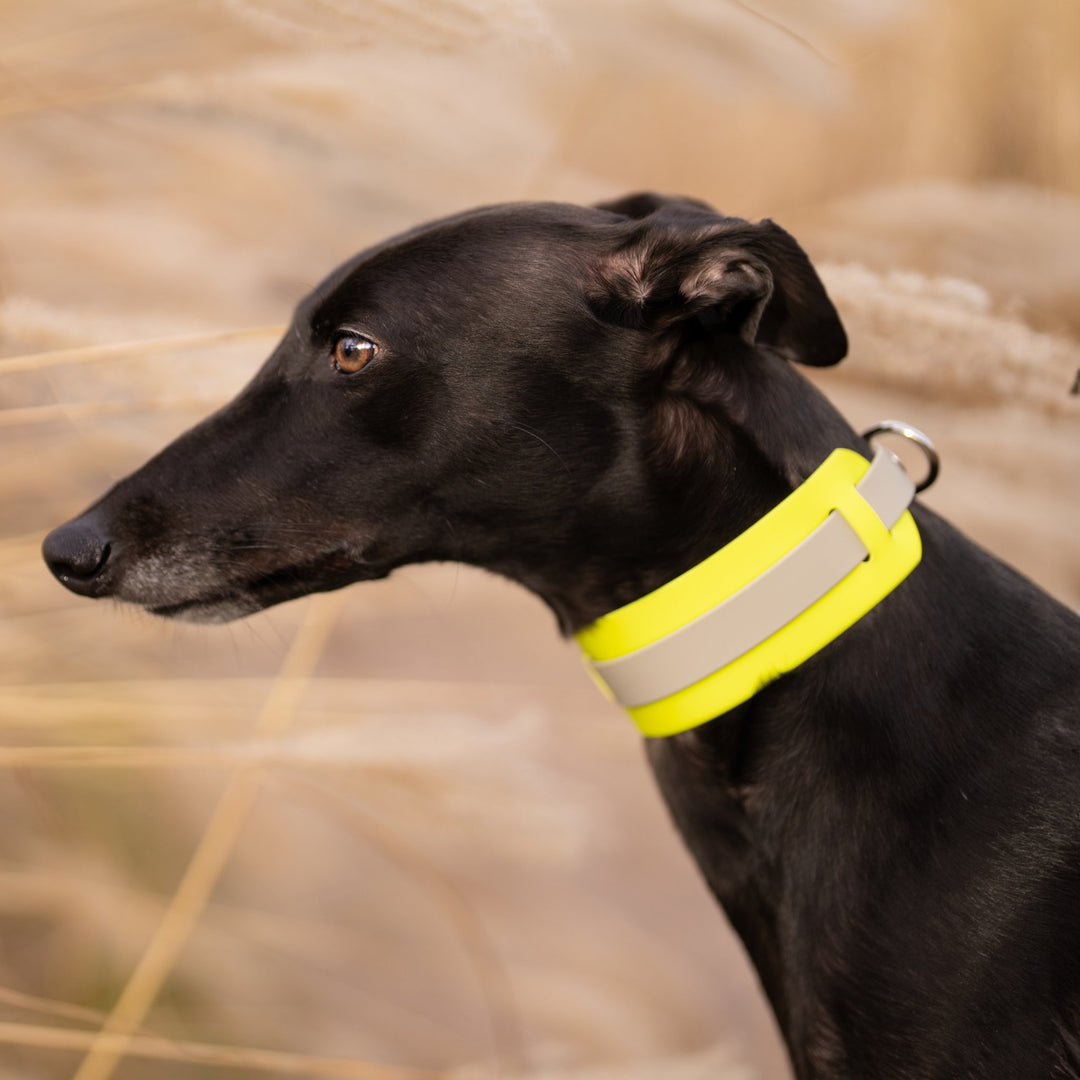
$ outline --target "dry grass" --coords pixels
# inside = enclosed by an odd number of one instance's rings
[[[124,1056],[134,1032],[142,1024],[214,890],[259,793],[262,778],[257,763],[243,763],[232,773],[161,921],[75,1075],[75,1080],[107,1080]],[[255,740],[272,740],[283,735],[291,724],[308,681],[325,648],[341,602],[339,597],[320,596],[313,600],[279,672],[270,685],[269,693],[253,732]]]
[[[104,1063],[81,1067],[77,1075],[86,1076],[93,1075],[93,1069],[109,1069],[122,1057],[154,1060],[217,1070],[255,1070],[262,1073],[355,1080],[447,1080],[450,1074],[425,1070],[394,1068],[356,1061],[277,1052],[263,1049],[208,1045],[184,1040],[174,1040],[109,1032],[87,1032],[37,1025],[0,1022],[0,1044],[81,1052],[86,1052],[85,1063]]]
[[[163,353],[173,353],[194,347],[242,341],[269,339],[282,336],[285,324],[275,326],[183,335],[153,340],[143,340],[66,348],[47,351],[38,351],[22,356],[4,357],[0,362],[0,376],[33,371],[40,371],[50,367],[121,360],[125,358],[140,359]]]
[[[272,343],[291,304],[337,260],[392,230],[464,205],[511,198],[595,199],[639,186],[688,191],[745,216],[772,215],[807,239],[852,331],[852,360],[818,379],[858,425],[898,412],[932,432],[944,451],[945,470],[929,501],[1068,602],[1080,607],[1077,414],[1080,265],[1080,8],[1067,0],[758,4],[704,0],[214,0],[203,4],[8,0],[0,25],[0,485],[0,1074],[28,1080],[292,1075],[388,1078],[435,1076],[729,1077],[782,1075],[781,1052],[752,975],[667,825],[624,719],[600,702],[538,602],[472,571],[424,567],[334,598],[291,605],[239,627],[197,631],[78,601],[48,579],[37,554],[41,535],[242,384]]]

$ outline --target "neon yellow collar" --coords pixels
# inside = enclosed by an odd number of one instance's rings
[[[575,635],[600,688],[626,708],[645,736],[666,736],[691,729],[741,704],[779,676],[794,669],[838,637],[892,591],[919,564],[921,541],[908,507],[916,490],[896,456],[878,448],[872,464],[854,450],[836,449],[798,489],[738,537],[698,565],[654,591],[602,617]]]

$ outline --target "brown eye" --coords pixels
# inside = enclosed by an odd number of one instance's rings
[[[334,349],[333,362],[336,369],[342,373],[354,374],[360,371],[377,354],[378,346],[371,340],[358,334],[350,333],[344,333],[337,339]]]

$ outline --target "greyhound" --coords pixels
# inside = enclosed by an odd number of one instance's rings
[[[834,365],[848,351],[844,328],[805,252],[777,225],[722,216],[700,201],[640,194],[590,208],[538,202],[480,208],[419,227],[348,260],[302,301],[284,338],[238,398],[179,438],[44,542],[44,559],[64,586],[85,597],[112,597],[172,618],[223,622],[304,594],[384,576],[405,563],[451,559],[484,567],[528,587],[550,605],[564,634],[577,634],[599,678],[645,730],[648,756],[675,823],[755,964],[800,1080],[1080,1079],[1080,619],[912,498],[901,480],[795,367]],[[846,543],[843,565],[826,581],[820,568]],[[807,501],[824,469],[830,490]]]

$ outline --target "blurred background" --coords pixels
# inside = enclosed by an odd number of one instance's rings
[[[850,359],[815,378],[858,427],[896,415],[929,431],[943,450],[944,473],[926,501],[1070,605],[1080,607],[1080,397],[1071,392],[1080,368],[1080,6],[1073,0],[246,0],[1,0],[0,26],[0,1076],[31,1080],[312,1076],[407,1080],[423,1077],[768,1078],[787,1076],[777,1036],[748,964],[665,818],[631,725],[597,696],[545,608],[521,590],[472,570],[432,566],[217,629],[176,626],[65,594],[39,562],[40,537],[245,383],[299,298],[336,264],[367,244],[427,218],[485,202],[543,198],[590,202],[642,187],[697,195],[740,217],[771,216],[797,235],[816,262],[850,329]]]

